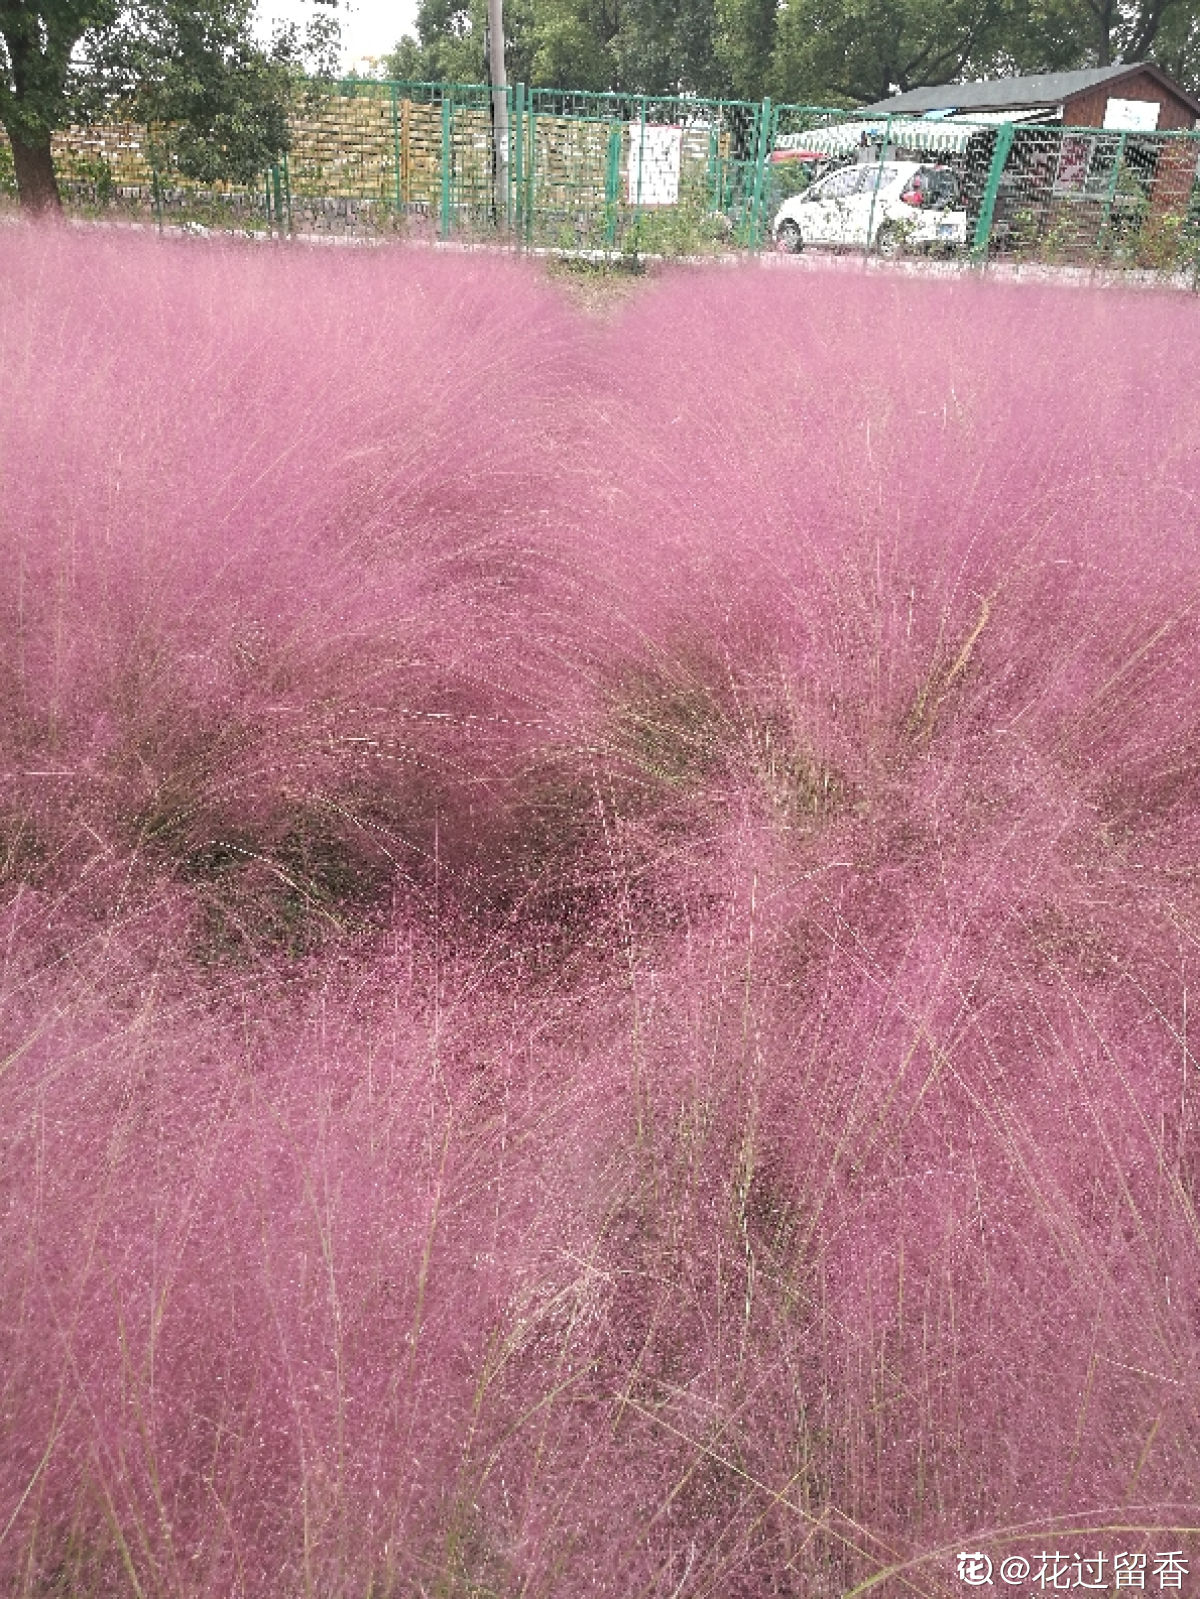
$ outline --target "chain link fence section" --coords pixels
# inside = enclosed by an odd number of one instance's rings
[[[223,184],[209,186],[171,181],[156,165],[156,130],[137,123],[115,121],[84,128],[68,128],[55,133],[52,139],[53,160],[64,205],[71,212],[88,217],[123,216],[133,221],[154,215],[161,222],[184,222],[226,229],[257,230],[267,228],[272,201],[269,174],[252,188]],[[16,186],[11,151],[4,133],[0,129],[0,201],[16,202]]]
[[[254,186],[199,187],[158,169],[153,130],[120,122],[57,134],[53,145],[65,201],[74,210],[156,216],[159,222],[309,235],[408,236],[506,241],[525,248],[632,255],[693,255],[774,247],[773,224],[781,206],[844,167],[875,167],[878,175],[837,182],[855,190],[863,217],[823,243],[854,253],[894,253],[897,244],[930,242],[977,265],[1007,262],[1153,272],[1200,287],[1200,131],[1164,133],[1005,121],[1002,117],[888,117],[822,107],[509,87],[507,187],[496,197],[490,86],[349,80],[308,90],[292,113],[290,152]],[[939,205],[957,211],[941,229],[890,227],[884,177],[905,161],[935,169]],[[0,194],[15,195],[10,153],[0,135]]]
[[[292,145],[283,165],[291,198],[290,228],[297,232],[372,235],[413,231],[441,237],[490,229],[493,222],[491,96],[489,86],[352,80],[329,92],[311,96],[306,107],[291,120]]]
[[[975,245],[990,238],[991,177],[999,129],[993,122],[917,117],[863,116],[808,107],[779,107],[772,147],[775,207],[809,191],[813,185],[849,167],[860,169],[860,183],[837,183],[814,192],[814,201],[836,192],[841,213],[836,227],[814,227],[814,236],[826,243],[832,231],[844,251],[917,255],[935,247],[939,252],[979,258]],[[922,221],[921,210],[935,207],[944,220],[944,243],[937,227]],[[918,185],[904,189],[902,168],[921,173]]]
[[[872,158],[867,136],[870,123],[856,118],[854,112],[813,106],[781,104],[773,109],[766,169],[764,176],[760,237],[764,243],[771,243],[771,225],[781,205],[803,193],[822,177],[841,164]]]
[[[1194,275],[1200,265],[1200,135],[1193,133],[1151,133],[1056,126],[1008,126],[995,133],[990,180],[983,202],[988,211],[976,242],[977,252],[992,258]]]
[[[761,232],[762,179],[769,152],[770,104],[522,88],[516,87],[511,122],[514,146],[510,164],[514,189],[513,217],[520,240],[529,247],[625,254],[699,254],[757,245]]]
[[[291,147],[253,186],[194,184],[156,166],[154,130],[125,122],[66,129],[53,136],[53,150],[64,204],[85,216],[115,212],[168,225],[289,234],[375,237],[398,233],[435,237],[490,235],[495,227],[492,169],[491,89],[486,85],[409,84],[352,79],[331,87],[315,87],[297,103],[290,119]],[[11,153],[0,131],[0,196],[16,199]]]
[[[954,208],[965,217],[960,254],[983,266],[990,261],[1113,270],[1136,269],[1178,278],[1200,279],[1200,131],[1154,133],[1015,122],[995,116],[975,118],[856,117],[851,111],[833,114],[811,107],[779,107],[774,123],[771,160],[777,174],[768,185],[772,209],[844,165],[876,165],[881,177],[859,186],[863,192],[883,194],[882,174],[890,163],[914,162],[953,178]],[[881,250],[882,220],[876,209],[848,240],[848,247],[871,253]]]

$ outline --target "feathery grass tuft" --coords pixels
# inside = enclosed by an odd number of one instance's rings
[[[961,1594],[956,1554],[1183,1550],[1200,1562],[1200,1249],[1194,1004],[1200,880],[1200,712],[1196,707],[1200,374],[1178,358],[1197,330],[1190,300],[852,273],[676,272],[645,283],[602,323],[585,318],[531,267],[481,257],[398,251],[324,253],[11,228],[0,247],[3,964],[0,973],[0,1587],[23,1599],[641,1595],[762,1599]]]

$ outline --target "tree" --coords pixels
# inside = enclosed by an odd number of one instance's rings
[[[717,25],[715,47],[721,70],[721,76],[729,94],[743,100],[760,100],[766,91],[777,38],[779,13],[778,0],[716,0]]]
[[[766,67],[777,0],[505,0],[506,64],[509,79],[533,85],[650,94],[726,94]],[[386,61],[389,74],[405,81],[480,81],[483,71],[484,0],[420,0],[416,35],[403,38]],[[759,30],[754,42],[743,42],[745,28]],[[762,94],[761,82],[749,86],[748,92]]]
[[[1154,56],[1155,46],[1163,34],[1171,34],[1179,18],[1198,16],[1196,0],[1032,0],[1018,27],[1013,30],[1013,62],[1022,69],[1056,72],[1081,67],[1107,67],[1119,61],[1146,61]]]
[[[529,83],[543,87],[564,87],[596,92],[608,91],[621,86],[621,70],[614,48],[624,20],[626,0],[534,0],[528,24],[532,47]]]
[[[37,212],[61,207],[50,142],[56,128],[92,121],[119,104],[134,119],[157,125],[158,157],[185,176],[205,180],[249,181],[279,156],[288,145],[287,107],[302,64],[329,70],[338,30],[329,0],[304,34],[294,27],[279,31],[268,50],[256,44],[251,33],[254,0],[0,0],[0,119],[11,144],[20,204]]]
[[[679,93],[718,94],[728,88],[717,52],[717,12],[712,0],[672,0],[668,5],[659,0],[626,0],[620,26],[611,42],[621,86],[638,93],[671,95]]]
[[[416,36],[406,35],[385,60],[385,69],[390,77],[408,82],[478,82],[482,80],[484,60],[483,33],[486,7],[477,0],[473,6],[470,0],[420,0],[416,21]]]
[[[756,100],[770,92],[777,100],[815,104],[861,104],[927,84],[1024,72],[1072,69],[1119,60],[1155,59],[1184,85],[1195,85],[1200,74],[1200,0],[505,0],[508,79],[543,86],[653,94],[693,93]],[[391,75],[408,80],[484,81],[484,0],[421,0],[416,37],[403,40],[389,60]]]
[[[986,70],[999,52],[1020,0],[1009,0],[789,0],[779,17],[777,42],[770,73],[771,88],[779,99],[812,104],[873,102],[921,86],[952,81],[969,68]]]
[[[579,88],[605,88],[612,63],[589,20],[582,16],[590,0],[505,0],[505,66],[509,82],[548,84],[568,83]],[[486,0],[419,0],[415,35],[406,35],[385,59],[386,74],[400,82],[486,82]]]
[[[3,48],[0,77],[0,119],[9,138],[21,203],[37,210],[59,203],[50,145],[50,133],[69,119],[69,105],[86,87],[72,57],[81,38],[113,26],[118,12],[110,0],[46,0],[39,6],[21,0],[0,0],[0,38]]]
[[[564,87],[593,92],[610,91],[620,82],[620,72],[612,49],[617,27],[614,20],[620,13],[620,3],[594,4],[582,2],[548,8],[539,15],[533,41],[528,82],[538,87]]]
[[[1195,97],[1200,97],[1200,2],[1186,6],[1178,6],[1165,18],[1154,42],[1153,58],[1158,65]]]
[[[1183,82],[1196,82],[1196,42],[1200,32],[1200,0],[1033,0],[1009,31],[1009,58],[1017,71],[1058,70],[1152,60]]]

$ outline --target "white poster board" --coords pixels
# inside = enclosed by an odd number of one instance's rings
[[[677,126],[653,126],[636,122],[629,125],[630,140],[627,175],[629,204],[647,206],[673,205],[678,202],[681,164],[682,128]]]
[[[1124,131],[1153,131],[1157,129],[1161,106],[1157,101],[1108,98],[1103,121],[1104,129]]]
[[[1058,162],[1053,185],[1054,195],[1081,194],[1086,190],[1088,174],[1093,148],[1093,138],[1086,134],[1071,134],[1062,136],[1059,147]]]

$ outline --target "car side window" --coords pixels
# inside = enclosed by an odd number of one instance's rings
[[[858,168],[848,168],[834,174],[822,185],[819,198],[823,200],[843,199],[856,192],[858,188],[860,175]]]
[[[957,198],[958,187],[955,174],[943,168],[923,168],[918,175],[927,206],[940,209],[952,206]]]

